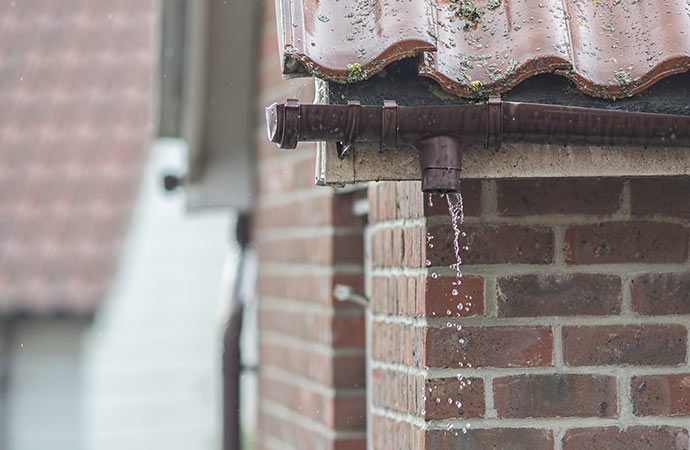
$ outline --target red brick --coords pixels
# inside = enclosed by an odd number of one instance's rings
[[[366,440],[364,435],[353,437],[337,437],[317,430],[312,427],[303,426],[291,416],[282,415],[262,405],[259,409],[259,429],[262,435],[270,436],[274,439],[286,443],[289,447],[302,450],[366,450]]]
[[[426,433],[423,450],[454,450],[458,449],[467,450],[553,450],[554,441],[552,432],[548,430],[528,428],[509,428],[475,429],[470,428],[466,434],[458,430],[431,430]]]
[[[424,382],[421,376],[399,371],[382,369],[376,369],[371,370],[371,400],[374,406],[398,412],[421,416],[422,404],[421,398],[424,387]]]
[[[645,376],[633,377],[631,381],[631,393],[634,414],[638,416],[661,416],[690,415],[690,373],[680,374]]]
[[[541,274],[537,275],[523,275],[500,278],[497,281],[498,317],[574,316],[579,315],[602,315],[619,314],[622,299],[620,279],[616,276],[593,274]]]
[[[325,235],[306,238],[278,239],[269,241],[265,240],[258,240],[255,245],[259,259],[262,263],[273,262],[318,265],[331,265],[334,259],[334,252],[333,250],[336,240],[333,236],[327,234]]]
[[[259,277],[257,283],[258,294],[262,297],[267,297],[332,306],[336,308],[353,308],[353,303],[336,301],[332,295],[333,289],[336,284],[344,284],[352,287],[356,292],[363,292],[364,284],[364,275],[350,274],[319,274],[309,273],[305,270],[303,274],[295,275],[290,274],[276,275],[259,272]]]
[[[459,280],[454,276],[439,276],[435,278],[429,276],[425,278],[425,293],[417,298],[419,305],[417,309],[419,314],[428,317],[447,317],[450,310],[453,317],[460,313],[462,317],[484,314],[484,281],[482,277],[465,275],[460,279],[461,285],[454,284]],[[469,307],[469,311],[459,310],[460,303],[464,308]],[[459,293],[453,296],[453,290]]]
[[[419,367],[421,362],[424,357],[424,335],[423,330],[407,324],[393,323],[388,323],[373,321],[370,327],[370,335],[371,357],[377,360],[414,366]]]
[[[688,228],[679,224],[645,221],[632,221],[628,222],[605,222],[597,224],[572,226],[566,230],[565,239],[565,245],[566,263],[571,264],[651,263],[676,263],[685,262],[688,257]]]
[[[426,380],[424,392],[424,407],[425,411],[424,418],[428,420],[435,420],[451,418],[461,418],[466,419],[483,417],[485,412],[483,378],[454,378],[438,378]],[[457,407],[458,400],[462,404]]]
[[[379,220],[377,212],[378,194],[377,183],[369,183],[367,190],[367,196],[369,208],[368,209],[368,222],[372,224],[377,222]]]
[[[412,276],[374,276],[371,280],[371,287],[370,306],[371,310],[374,314],[412,316],[416,315],[415,305],[415,301],[418,297],[416,293],[416,277]]]
[[[553,234],[549,229],[516,225],[462,225],[461,231],[466,233],[466,238],[461,237],[460,242],[462,263],[466,265],[473,264],[550,264],[553,260],[554,247]],[[452,227],[448,225],[437,225],[430,228],[428,232],[433,238],[434,247],[427,250],[427,257],[433,266],[448,266],[456,263],[453,240],[455,239]],[[468,246],[469,250],[462,250],[463,246]]]
[[[551,365],[553,340],[551,327],[537,326],[491,326],[489,327],[466,327],[458,332],[455,327],[435,328],[428,328],[426,340],[426,366],[459,368],[459,362],[465,364],[470,363],[474,367],[526,367]],[[464,344],[459,342],[460,338],[464,339]]]
[[[597,428],[584,428],[568,430],[563,439],[563,450],[688,450],[688,431],[679,427],[657,426],[634,426],[624,430],[615,427]]]
[[[497,180],[497,204],[499,215],[514,216],[556,214],[612,214],[619,209],[621,195],[623,183],[622,179],[606,179],[579,178],[575,179]]]
[[[357,233],[350,235],[337,235],[333,237],[333,263],[338,264],[355,264],[362,265],[364,260],[364,247],[362,234]]]
[[[619,365],[674,365],[684,363],[686,355],[687,329],[679,325],[611,325],[607,326],[591,326],[563,327],[563,350],[565,363],[574,366]]]
[[[333,429],[344,430],[364,430],[366,423],[366,401],[364,393],[331,396],[277,379],[260,375],[260,389],[262,399],[266,399],[291,409],[302,416]]]
[[[463,201],[463,208],[464,216],[468,217],[473,216],[479,216],[481,212],[481,180],[463,180],[461,184],[461,193]],[[449,216],[449,210],[446,196],[439,194],[431,194],[432,201],[430,205],[429,198],[429,194],[423,194],[424,216],[428,217],[433,216]]]
[[[364,348],[364,314],[340,314],[334,315],[326,313],[319,313],[308,311],[288,311],[276,309],[261,308],[259,312],[259,326],[262,331],[271,331],[307,341],[319,343],[337,348]]]
[[[298,189],[312,189],[317,192],[321,191],[325,195],[332,195],[331,192],[320,187],[314,186],[314,167],[315,161],[313,155],[309,154],[305,151],[304,159],[293,159],[286,161],[265,166],[259,165],[257,177],[257,187],[259,194],[264,195],[272,194],[284,196],[289,192]],[[281,156],[276,147],[272,144],[266,144],[266,151],[273,159]]]
[[[423,228],[419,226],[415,226],[411,227],[407,227],[403,229],[404,249],[404,266],[416,268],[423,267],[422,263],[426,258],[426,247],[423,243]]]
[[[641,178],[631,180],[631,191],[632,213],[638,215],[661,214],[673,216],[690,216],[690,177],[664,177],[662,178]]]
[[[257,208],[253,217],[253,224],[256,229],[280,228],[295,227],[315,227],[331,225],[330,211],[332,200],[332,196],[324,196],[306,200],[301,200],[263,207]]]
[[[395,450],[422,449],[424,432],[415,426],[407,422],[395,420],[372,413],[371,421],[372,435],[371,450]]]
[[[340,355],[332,356],[316,350],[286,346],[260,339],[260,365],[265,366],[272,366],[305,378],[309,379],[326,386],[339,387],[364,387],[365,369],[364,355]]]
[[[493,385],[494,393],[494,404],[500,418],[555,417],[617,417],[616,382],[615,377],[597,375],[563,374],[549,374],[547,375],[519,375],[496,378]]]
[[[646,274],[631,280],[631,299],[633,310],[640,314],[645,315],[690,314],[690,272],[676,273]]]

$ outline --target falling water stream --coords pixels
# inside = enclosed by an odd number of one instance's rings
[[[464,221],[464,211],[462,195],[459,191],[458,193],[452,193],[442,194],[446,199],[454,235],[453,244],[455,263],[448,266],[455,271],[455,280],[451,283],[452,287],[451,296],[456,297],[461,293],[462,277],[461,267],[462,263],[461,250],[468,250],[467,246],[461,246],[461,238],[466,237],[466,233],[459,230]],[[472,296],[465,295],[465,302],[459,302],[457,306],[458,312],[453,312],[450,308],[446,311],[448,316],[462,317],[463,312],[470,312]],[[458,411],[459,416],[464,415],[462,401],[448,397],[447,400],[448,404],[454,404]],[[464,378],[462,374],[458,373],[456,377],[460,386],[460,390],[471,384],[471,380]],[[455,328],[459,333],[462,329],[461,324],[454,324],[449,321],[446,326]],[[473,364],[465,362],[463,357],[463,361],[458,361],[458,366],[471,368]],[[433,248],[433,236],[427,234],[427,244],[429,248]],[[466,433],[471,424],[465,422],[462,428],[462,433]],[[460,334],[458,337],[458,343],[462,345],[466,342]],[[434,206],[431,193],[429,197],[429,206]],[[435,399],[435,403],[441,403],[442,399],[438,395]],[[431,277],[436,280],[439,276],[432,271]],[[453,428],[452,422],[447,428],[450,432]],[[431,261],[427,260],[426,267],[431,266]],[[433,389],[429,388],[429,395],[433,395]],[[426,391],[421,399],[426,400]],[[425,412],[423,409],[422,413],[424,416]]]

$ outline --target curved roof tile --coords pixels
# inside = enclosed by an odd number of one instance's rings
[[[473,0],[281,0],[283,40],[283,70],[285,74],[305,72],[336,82],[353,82],[368,78],[392,62],[410,56],[419,56],[419,74],[437,80],[446,91],[464,97],[479,97],[507,91],[525,79],[540,73],[551,72],[568,77],[583,91],[596,97],[611,98],[628,97],[645,89],[664,77],[690,70],[690,0]]]

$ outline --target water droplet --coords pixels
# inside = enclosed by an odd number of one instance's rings
[[[431,275],[433,279],[437,279],[438,278],[438,274],[436,273],[432,273]]]
[[[431,261],[427,259],[425,263],[427,267],[431,266]]]
[[[448,424],[447,428],[448,430],[452,430],[453,428],[453,424]]]
[[[441,401],[441,400],[438,396],[435,400],[438,405]]]
[[[453,289],[452,291],[452,295],[455,296],[459,295],[458,294],[458,293],[457,289]]]
[[[464,338],[461,338],[457,341],[461,344],[464,344],[465,342]]]
[[[423,409],[422,408],[421,413],[423,416],[426,415],[426,411],[427,410]]]

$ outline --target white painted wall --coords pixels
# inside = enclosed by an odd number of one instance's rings
[[[160,140],[152,148],[116,281],[97,315],[91,330],[85,339],[84,382],[84,421],[87,450],[216,449],[220,447],[221,388],[221,328],[218,316],[222,272],[226,257],[232,261],[236,253],[228,245],[232,230],[230,213],[216,210],[188,213],[184,208],[185,192],[163,193],[160,185],[163,172],[184,173],[185,149],[179,140]]]
[[[6,403],[6,433],[4,443],[9,450],[82,450],[81,378],[81,340],[87,324],[68,320],[37,320],[16,322],[6,334],[8,338],[6,359],[9,363],[9,379]]]

